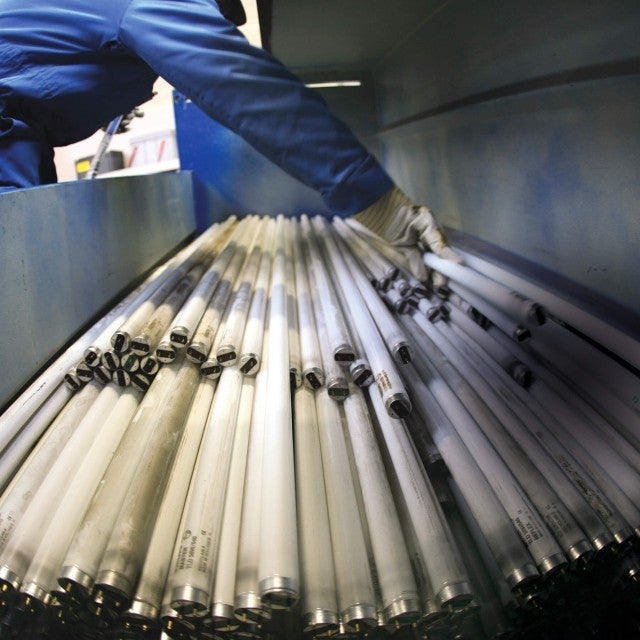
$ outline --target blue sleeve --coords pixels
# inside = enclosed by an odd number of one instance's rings
[[[393,186],[391,179],[374,158],[357,140],[345,124],[331,115],[324,101],[264,50],[252,46],[234,26],[223,18],[214,0],[132,0],[121,21],[119,37],[123,45],[140,57],[157,73],[192,100],[210,116],[239,135],[270,160],[301,181],[319,191],[330,209],[338,215],[347,216],[366,208]]]

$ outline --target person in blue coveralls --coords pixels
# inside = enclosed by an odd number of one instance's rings
[[[355,215],[364,225],[397,246],[423,246],[446,258],[452,254],[429,210],[412,202],[394,183],[372,155],[359,142],[346,125],[329,113],[326,103],[266,51],[251,45],[236,27],[246,19],[240,0],[37,0],[0,0],[0,191],[56,182],[53,149],[87,138],[105,123],[151,98],[154,81],[161,76],[213,118],[237,134],[285,171],[320,192],[329,209],[340,218]],[[415,253],[415,271],[425,272]]]

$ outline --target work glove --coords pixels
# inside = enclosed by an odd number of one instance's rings
[[[413,276],[424,283],[428,280],[429,272],[422,258],[422,254],[426,249],[443,258],[462,263],[462,258],[450,248],[432,214],[427,207],[416,204],[397,187],[394,187],[368,208],[354,216],[359,223],[400,250],[405,257]]]

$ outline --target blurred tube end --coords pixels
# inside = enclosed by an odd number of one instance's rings
[[[588,561],[594,554],[594,550],[591,544],[586,540],[581,540],[570,546],[567,551],[567,555],[571,563],[583,563]]]
[[[234,608],[232,605],[218,602],[212,604],[210,617],[207,618],[207,624],[212,628],[219,631],[228,632],[234,631],[239,628],[239,623],[235,616]]]
[[[188,586],[176,587],[171,590],[171,607],[177,612],[182,615],[189,616],[204,616],[209,606],[210,597],[208,593],[203,590],[187,585]]]
[[[270,619],[271,615],[269,611],[263,608],[263,604],[259,594],[254,591],[236,595],[234,606],[234,614],[237,620],[241,622],[259,622],[266,619]]]
[[[58,583],[67,594],[72,598],[79,601],[86,600],[89,596],[94,583],[93,577],[83,571],[78,566],[64,566],[58,578]]]
[[[468,583],[463,581],[458,583],[448,584],[439,591],[435,598],[437,604],[441,607],[460,608],[468,606],[473,599],[473,595],[471,587]]]
[[[568,564],[566,557],[562,553],[558,553],[546,557],[541,560],[538,566],[538,568],[542,576],[546,579],[554,576],[565,569]]]
[[[305,633],[313,632],[314,635],[320,633],[327,633],[337,628],[338,624],[338,617],[337,612],[325,609],[316,609],[305,614],[303,618],[303,629]]]
[[[528,585],[538,579],[539,579],[540,575],[537,569],[533,563],[528,563],[520,567],[515,568],[506,578],[507,584],[512,591]]]
[[[390,624],[401,625],[411,624],[419,620],[422,615],[422,611],[417,593],[407,593],[395,599],[385,607],[384,614]]]
[[[259,585],[260,595],[263,603],[269,607],[276,610],[287,610],[293,607],[297,602],[299,598],[299,590],[297,581],[293,578],[281,576],[270,576],[262,580]]]
[[[342,612],[340,617],[343,623],[351,628],[355,628],[360,626],[369,627],[373,627],[377,625],[377,614],[376,607],[371,604],[365,604],[359,603],[349,607]]]

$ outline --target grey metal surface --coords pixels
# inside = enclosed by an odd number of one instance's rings
[[[135,281],[189,236],[195,229],[191,173],[182,173],[66,183],[0,194],[0,289],[2,296],[0,307],[0,408],[75,334]]]

